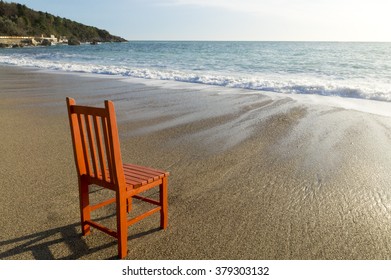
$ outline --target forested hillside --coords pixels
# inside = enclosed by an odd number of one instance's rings
[[[57,38],[64,36],[70,39],[73,38],[78,40],[81,42],[122,42],[126,40],[117,36],[111,35],[108,31],[99,29],[95,27],[87,26],[68,19],[57,16],[54,16],[48,13],[39,11],[35,11],[23,5],[15,3],[8,3],[0,0],[0,36],[39,36],[43,35],[47,37],[54,34]]]

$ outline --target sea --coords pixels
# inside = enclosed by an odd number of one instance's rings
[[[158,80],[169,80],[186,83],[194,83],[231,88],[236,88],[294,95],[315,95],[374,100],[391,103],[391,43],[327,42],[224,42],[194,41],[131,41],[123,43],[104,43],[97,45],[85,44],[78,46],[59,45],[48,47],[29,47],[10,49],[0,49],[0,64],[79,73],[91,73],[101,75],[113,75]]]

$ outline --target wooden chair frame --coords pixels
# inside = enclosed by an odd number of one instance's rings
[[[84,237],[90,233],[90,227],[96,228],[118,239],[118,254],[121,259],[125,258],[127,254],[128,227],[133,224],[155,213],[160,211],[160,228],[165,229],[168,224],[168,172],[132,164],[122,164],[117,124],[113,102],[105,100],[105,108],[83,106],[77,105],[74,99],[66,97],[76,167],[78,176],[82,233]],[[116,209],[117,227],[116,232],[96,222],[91,219],[91,212],[112,203],[116,203]],[[89,198],[89,188],[92,184],[104,187],[115,192],[115,197],[94,205],[90,205]],[[131,210],[133,198],[155,205],[156,207],[132,219],[128,219],[127,215]],[[154,187],[159,187],[159,201],[138,195]]]

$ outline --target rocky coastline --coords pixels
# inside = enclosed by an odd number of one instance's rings
[[[52,35],[51,37],[40,37],[18,36],[0,36],[0,48],[11,48],[32,47],[41,46],[64,45],[79,45],[82,43],[78,40],[74,38],[68,39],[65,37],[57,38]],[[87,43],[95,45],[102,42],[94,39],[92,42],[83,42],[83,43]]]

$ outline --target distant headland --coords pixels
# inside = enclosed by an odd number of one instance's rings
[[[55,44],[62,44],[77,45],[81,43],[86,43],[97,44],[103,42],[126,42],[126,40],[117,36],[111,35],[108,31],[89,26],[61,17],[52,15],[46,12],[36,11],[29,8],[24,5],[13,3],[8,3],[1,0],[0,3],[0,47],[12,47],[35,46],[39,45],[44,46],[49,46]]]

